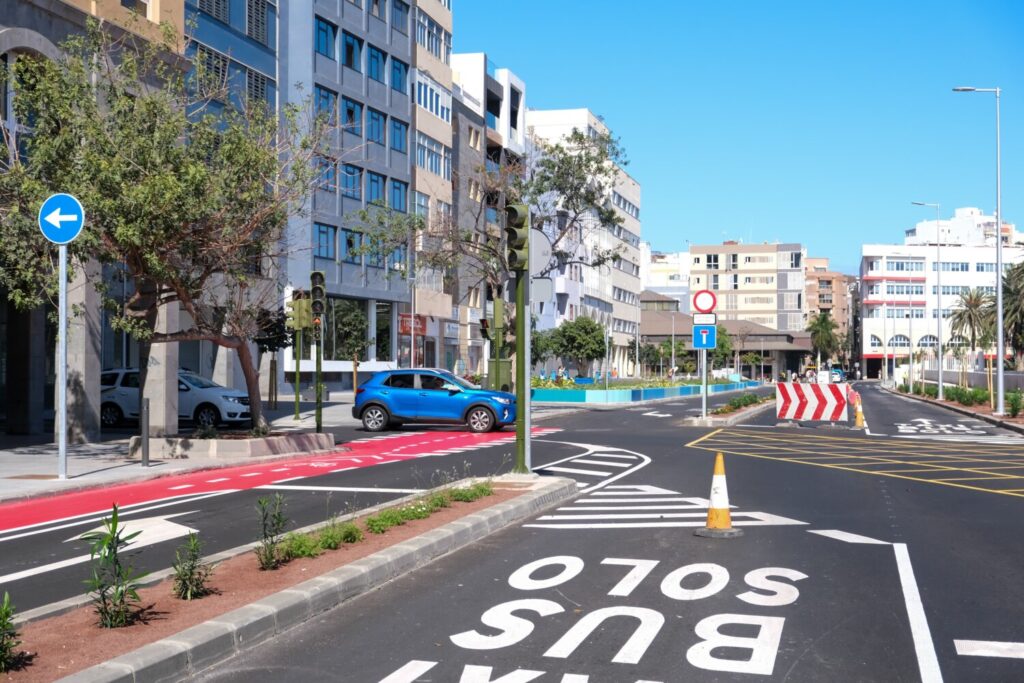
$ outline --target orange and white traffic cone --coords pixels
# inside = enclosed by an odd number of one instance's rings
[[[742,529],[732,527],[723,454],[719,451],[716,455],[708,511],[706,527],[695,531],[695,535],[712,538],[731,538],[743,535]]]

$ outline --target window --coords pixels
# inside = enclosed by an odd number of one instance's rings
[[[359,200],[361,196],[362,180],[362,169],[349,164],[344,164],[342,171],[342,191],[344,196]]]
[[[367,140],[371,142],[375,142],[382,145],[385,144],[386,115],[371,108],[367,109]]]
[[[802,255],[801,252],[791,252],[790,257],[790,268],[800,268],[801,266]]]
[[[314,255],[319,258],[334,259],[337,229],[337,227],[319,223],[314,223]]]
[[[934,348],[938,346],[938,338],[934,335],[926,335],[919,339],[917,345],[924,348]]]
[[[420,192],[414,192],[414,211],[417,216],[427,217],[429,214],[430,199],[428,195]]]
[[[319,189],[333,193],[337,191],[337,164],[336,160],[326,157],[320,156],[317,160],[319,176]]]
[[[613,203],[619,208],[629,215],[635,218],[639,219],[639,208],[617,192],[613,192]]]
[[[710,287],[713,291],[719,289],[719,274],[712,274],[711,279],[711,283]]]
[[[941,268],[942,272],[969,272],[969,264],[965,262],[941,262]],[[932,262],[932,271],[936,271],[936,263]]]
[[[886,270],[890,271],[903,272],[924,271],[924,261],[891,260],[886,262]]]
[[[468,130],[469,134],[469,143],[471,148],[480,151],[481,149],[481,141],[482,135],[481,130],[470,126]]]
[[[738,269],[738,254],[729,254],[729,262],[728,269]]]
[[[198,6],[201,11],[222,22],[228,23],[228,0],[198,0]]]
[[[976,272],[996,272],[996,264],[993,262],[984,263],[980,262],[976,264]]]
[[[269,45],[268,34],[268,11],[267,0],[247,0],[246,11],[246,34],[251,38],[265,45]]]
[[[337,93],[316,84],[314,93],[315,105],[317,115],[325,118],[329,121],[333,121],[337,104]]]
[[[396,119],[392,118],[391,123],[391,149],[403,153],[407,153],[407,148],[408,126],[407,124]]]
[[[229,61],[228,57],[203,45],[198,45],[196,55],[198,60],[202,65],[206,82],[210,87],[217,88],[224,86],[227,80]]]
[[[268,91],[269,79],[264,75],[252,69],[246,69],[246,87],[248,100],[252,103],[257,103],[266,104],[268,101]]]
[[[879,337],[875,335],[870,335],[870,346],[873,348],[878,348],[882,346],[882,341]]]
[[[421,133],[416,133],[417,145],[416,162],[418,166],[447,179],[451,179],[451,150],[437,141]]]
[[[357,265],[361,264],[361,255],[360,251],[361,245],[361,233],[347,229],[342,229],[342,261]]]
[[[417,14],[417,24],[416,39],[418,44],[426,49],[437,58],[446,64],[450,63],[452,40],[451,34],[442,27],[423,11],[419,10]]]
[[[392,8],[391,19],[392,27],[404,33],[408,33],[409,4],[401,0],[392,0]]]
[[[358,72],[362,72],[361,52],[362,54],[363,41],[346,32],[343,32],[343,65],[352,69]]]
[[[385,70],[387,57],[385,53],[371,45],[368,49],[367,73],[370,78],[384,84],[386,76]]]
[[[442,86],[438,84],[421,71],[417,71],[415,76],[416,84],[416,99],[418,106],[426,110],[447,123],[451,123],[452,94]],[[470,139],[472,147],[479,148],[472,144],[472,128],[471,129]],[[478,133],[477,144],[479,144],[479,131]]]
[[[405,270],[407,263],[407,251],[405,246],[402,246],[395,249],[389,257],[389,265],[392,270],[401,271]]]
[[[404,94],[408,92],[408,65],[399,60],[392,58],[391,85],[392,89]]]
[[[332,60],[336,60],[335,46],[337,34],[337,26],[317,16],[315,22],[315,51],[320,54],[327,57]]]
[[[408,184],[397,180],[392,180],[391,187],[391,196],[390,207],[396,211],[407,212],[407,198]]]
[[[385,381],[386,385],[393,388],[399,388],[414,389],[414,375],[411,373],[398,373],[393,375]]]
[[[384,20],[384,5],[387,0],[369,0],[369,6],[370,14],[380,19]]]
[[[384,202],[384,190],[385,180],[384,176],[371,172],[367,172],[367,202],[378,202]]]
[[[362,104],[347,98],[343,98],[342,119],[342,125],[346,131],[354,135],[362,136]]]
[[[910,346],[910,341],[908,337],[904,335],[896,335],[891,337],[889,341],[889,346],[896,348],[906,348]]]

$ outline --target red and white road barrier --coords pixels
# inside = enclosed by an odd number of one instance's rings
[[[776,396],[777,418],[784,419],[810,421],[848,421],[848,407],[849,401],[847,395],[848,387],[844,384],[808,384],[780,382],[776,384]]]

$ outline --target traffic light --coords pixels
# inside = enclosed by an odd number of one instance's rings
[[[297,330],[306,329],[310,327],[311,323],[311,309],[310,300],[306,297],[306,293],[299,290],[295,290],[291,301],[286,302],[286,320],[285,325],[288,329]]]
[[[310,306],[314,339],[318,341],[320,340],[323,319],[326,307],[326,294],[325,273],[322,271],[312,271],[310,274],[310,281],[311,285],[310,294],[311,299]]]
[[[510,270],[523,271],[528,270],[529,208],[521,204],[506,205],[506,225],[505,229],[507,240],[507,260]]]

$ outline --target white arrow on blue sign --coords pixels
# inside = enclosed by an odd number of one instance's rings
[[[693,325],[693,337],[694,349],[712,349],[716,348],[717,342],[717,327],[713,325]]]
[[[71,195],[62,193],[52,195],[45,200],[40,208],[38,216],[38,224],[43,235],[51,242],[58,245],[66,245],[75,239],[81,232],[84,225],[85,215],[82,205],[78,199]]]

